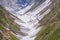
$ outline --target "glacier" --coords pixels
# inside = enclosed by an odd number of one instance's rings
[[[19,40],[35,40],[36,37],[38,32],[41,30],[42,26],[38,27],[40,24],[39,22],[45,15],[48,14],[51,10],[50,7],[48,9],[44,10],[47,7],[51,4],[51,1],[50,0],[30,0],[28,1],[28,0],[25,0],[25,3],[23,2],[23,4],[21,2],[20,7],[19,4],[17,3],[17,0],[3,0],[3,1],[0,1],[0,2],[2,2],[2,3],[0,3],[0,5],[2,5],[8,11],[13,15],[16,16],[18,19],[15,19],[14,22],[16,22],[18,25],[21,25],[19,26],[21,30],[20,30],[22,33],[25,34],[25,36],[20,34],[15,34],[12,32]],[[42,10],[44,10],[44,12],[43,13],[41,13]],[[22,2],[21,0],[18,0]],[[29,4],[26,4],[26,2]],[[21,21],[23,21],[21,22]],[[23,0],[24,1],[24,0]],[[37,27],[38,27],[38,28]]]

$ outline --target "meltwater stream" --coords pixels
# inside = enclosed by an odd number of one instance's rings
[[[18,0],[18,3],[17,0],[5,0],[0,2],[3,2],[1,3],[0,4],[13,15],[17,17],[18,19],[13,20],[18,24],[20,25],[21,33],[24,33],[22,34],[24,35],[20,34],[15,35],[17,34],[14,35],[20,40],[35,40],[36,36],[36,35],[40,30],[42,27],[40,26],[41,27],[37,27],[40,25],[39,21],[47,14],[51,11],[50,7],[48,7],[48,6],[52,3],[51,2],[50,0]],[[42,12],[40,11],[44,10],[44,12]],[[46,9],[45,10],[46,7],[48,8]]]

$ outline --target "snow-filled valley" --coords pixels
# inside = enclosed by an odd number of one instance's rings
[[[21,33],[23,33],[23,35],[19,34],[13,34],[20,40],[35,40],[37,34],[40,30],[42,27],[43,26],[37,27],[40,25],[39,21],[47,14],[51,11],[50,7],[49,7],[48,7],[51,3],[51,1],[49,0],[42,0],[44,1],[41,0],[43,2],[41,3],[39,2],[40,0],[33,0],[29,3],[31,4],[27,4],[29,5],[24,8],[22,10],[20,6],[19,8],[17,3],[16,5],[17,0],[11,0],[5,1],[5,0],[1,2],[3,3],[1,5],[13,15],[17,17],[19,19],[15,19],[14,22],[15,22],[19,25],[21,26],[19,26],[20,28]],[[35,6],[37,7],[33,8],[35,4]],[[44,11],[42,14],[43,9]],[[45,9],[47,7],[49,8]],[[36,3],[36,1],[37,1],[37,2]],[[5,2],[5,5],[4,3]],[[31,11],[31,9],[32,9],[32,10]]]

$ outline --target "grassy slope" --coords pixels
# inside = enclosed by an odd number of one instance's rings
[[[20,29],[19,30],[19,25],[18,25],[13,21],[14,19],[10,17],[9,11],[8,13],[4,8],[3,9],[0,5],[0,24],[1,24],[5,27],[10,29],[15,32],[19,31]]]
[[[10,17],[8,13],[10,12],[8,12],[3,8],[0,6],[0,31],[2,31],[3,35],[4,33],[3,38],[4,38],[4,34],[5,35],[8,37],[5,38],[10,38],[8,40],[10,39],[11,40],[18,40],[14,35],[10,33],[11,32],[7,30],[3,27],[10,28],[11,29],[12,27],[12,31],[16,32],[20,29],[19,28],[17,24],[13,22],[14,19]],[[1,38],[2,38],[0,34],[0,36],[0,40],[6,40],[8,39],[2,39]]]
[[[43,25],[43,27],[39,33],[37,35],[36,40],[60,40],[60,3],[57,3],[53,8],[50,13],[45,16],[41,21],[41,25]]]

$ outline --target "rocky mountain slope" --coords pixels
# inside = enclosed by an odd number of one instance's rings
[[[10,16],[9,12],[7,12],[4,8],[0,6],[0,40],[19,40],[10,32],[13,31],[11,32],[16,33],[20,30],[17,24],[13,22],[15,21],[13,21],[14,19]]]
[[[37,35],[38,35],[36,38],[36,40],[60,40],[60,0],[52,0],[53,4],[52,2],[53,6],[52,10],[48,13],[50,14],[45,15],[45,17],[40,21],[42,26],[43,26],[41,30]]]

